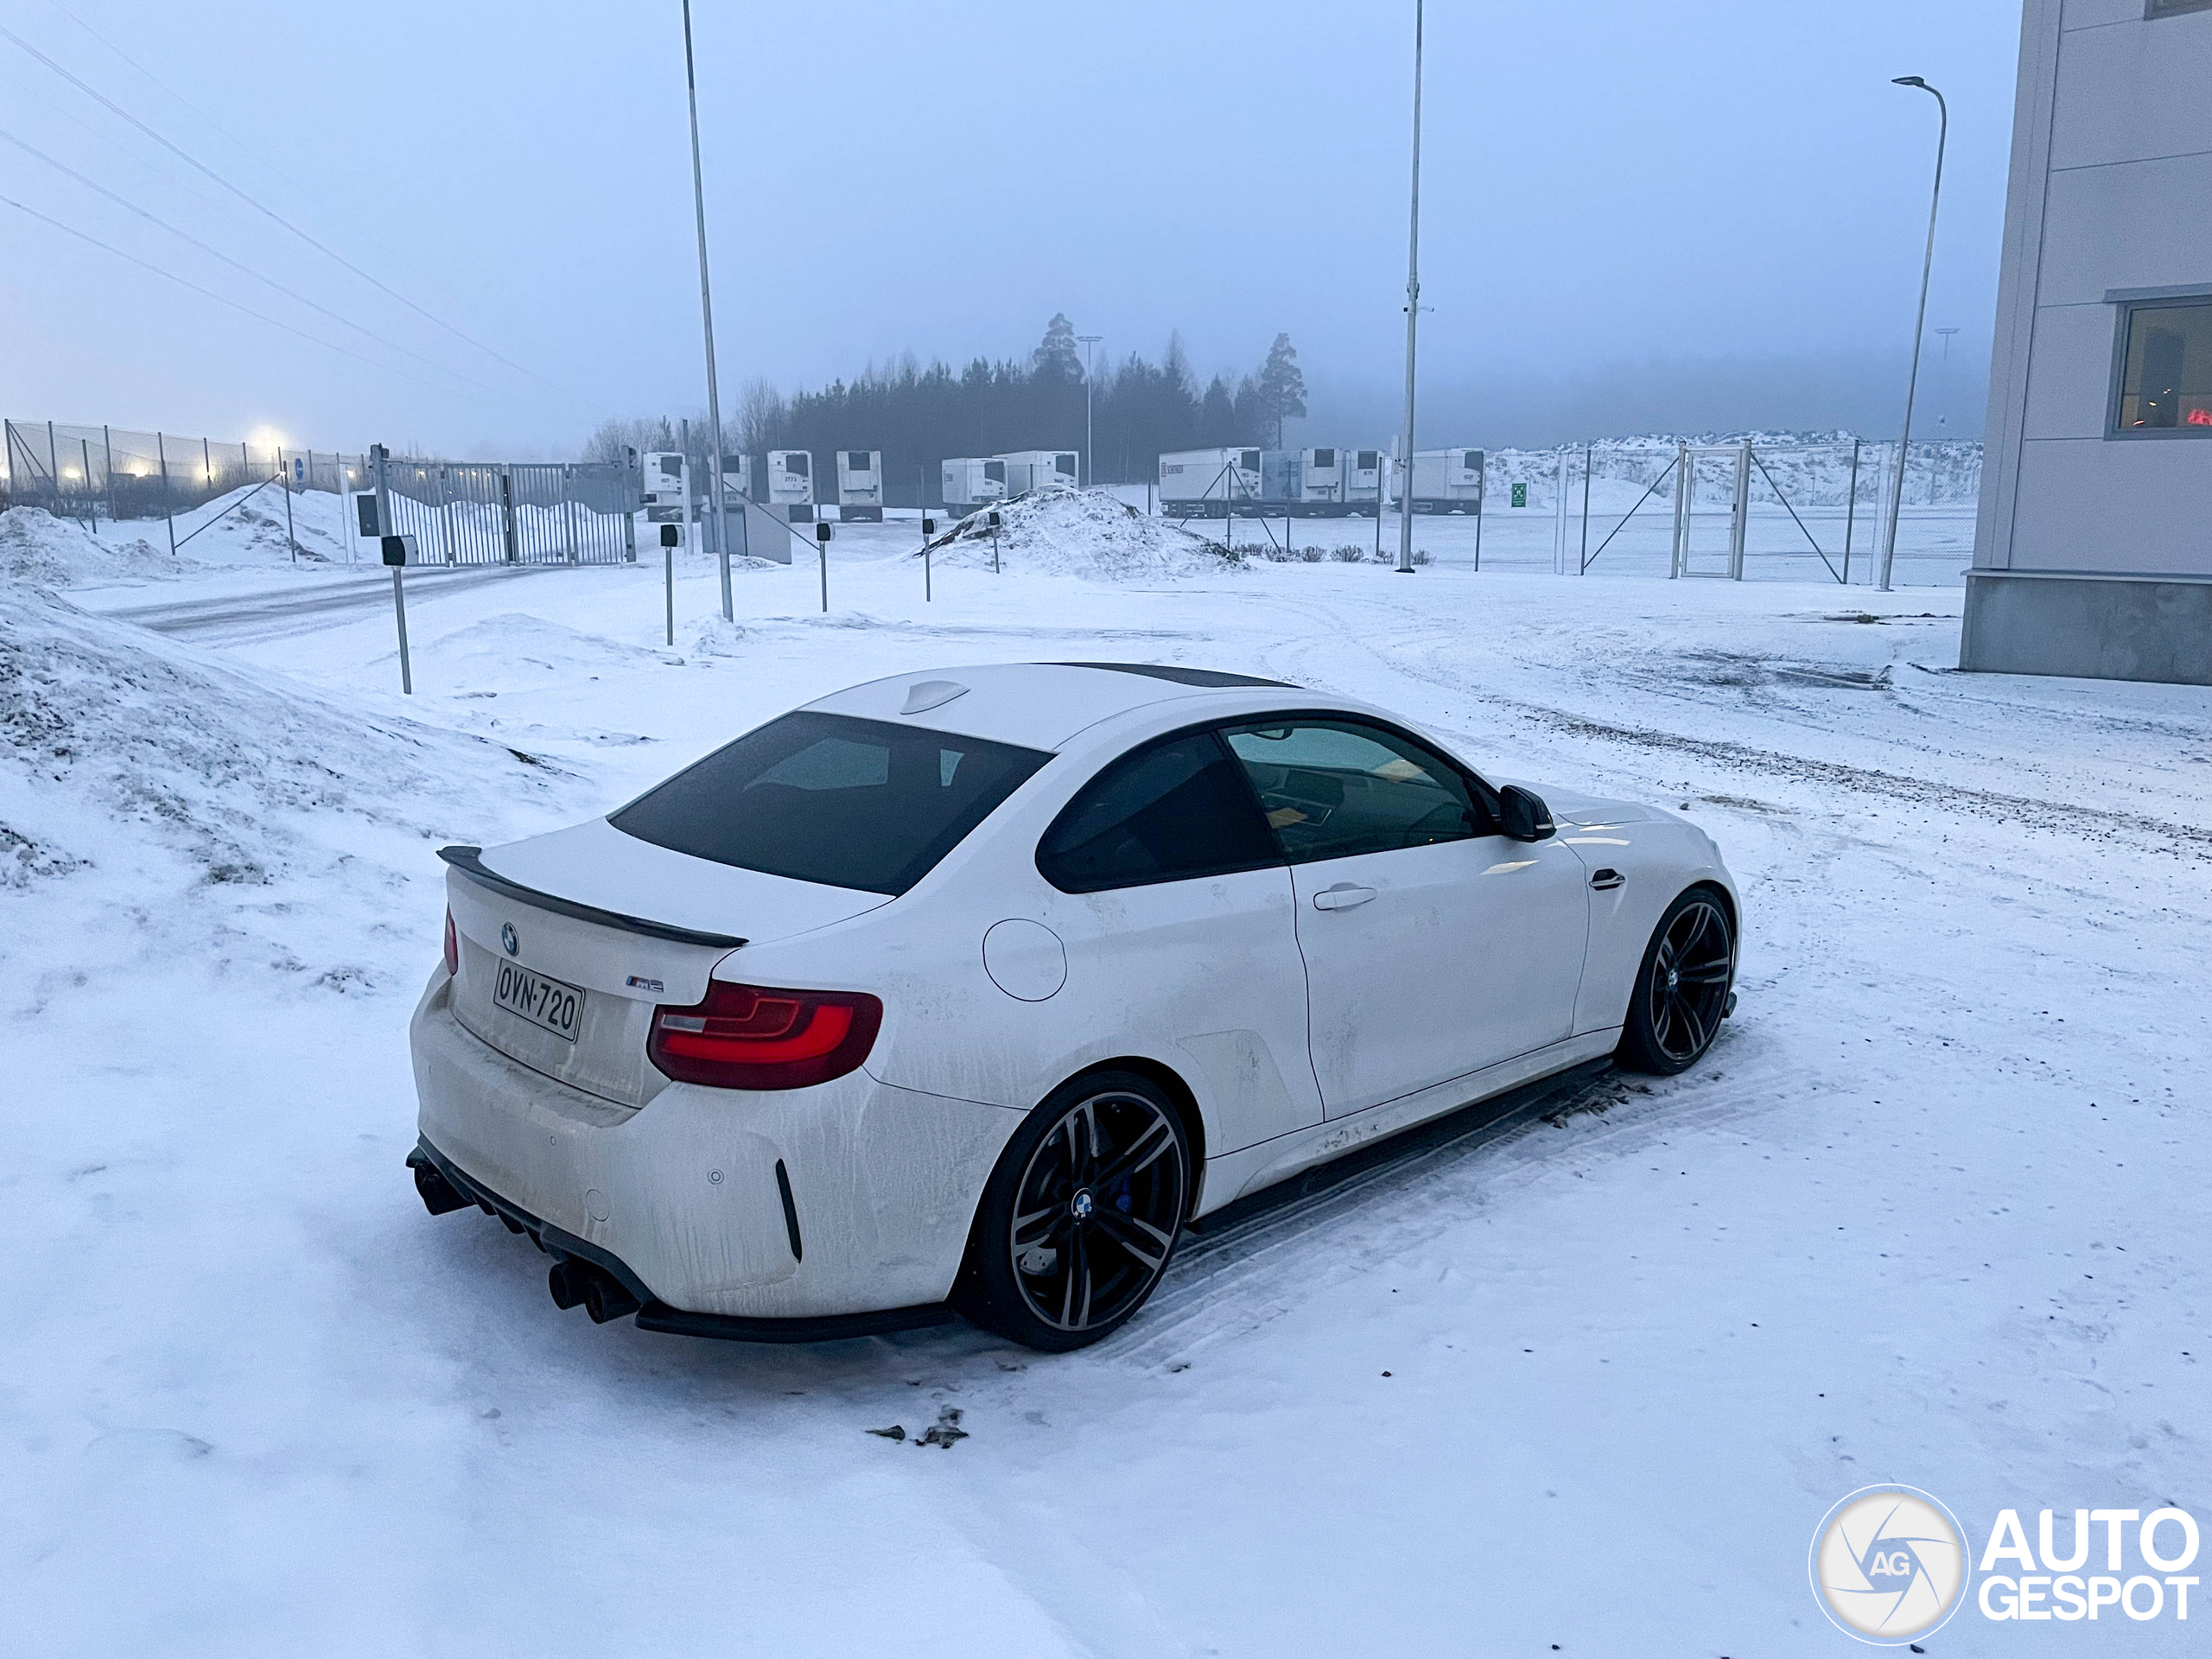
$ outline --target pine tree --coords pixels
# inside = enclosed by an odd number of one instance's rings
[[[1275,448],[1282,447],[1285,421],[1291,417],[1304,417],[1307,412],[1302,372],[1297,364],[1297,353],[1286,331],[1276,335],[1259,377],[1258,386],[1261,407],[1273,422]]]
[[[1033,368],[1040,378],[1078,384],[1082,378],[1082,360],[1072,325],[1065,314],[1055,314],[1049,322],[1045,336],[1032,355]]]

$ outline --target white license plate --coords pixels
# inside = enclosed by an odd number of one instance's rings
[[[495,1004],[570,1042],[575,1042],[585,997],[584,990],[505,962],[498,964],[494,989]]]

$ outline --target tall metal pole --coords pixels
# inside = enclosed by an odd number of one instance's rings
[[[682,0],[691,154],[710,428],[713,447],[710,472],[722,613],[725,620],[734,620],[731,575],[722,518],[723,490],[721,473],[723,432],[719,412],[718,379],[716,372],[699,133],[697,123],[690,0]]]
[[[1948,106],[1941,92],[1919,76],[1897,77],[1893,83],[1925,91],[1936,98],[1939,107],[1939,134],[1930,208],[1904,422],[1897,452],[1896,482],[1890,504],[1881,569],[1880,590],[1891,592],[1899,514],[1905,482],[1905,473],[1936,235],[1944,154],[1948,134]]]
[[[1085,346],[1086,404],[1086,434],[1084,454],[1084,484],[1095,486],[1095,463],[1092,454],[1092,433],[1093,372],[1091,347],[1104,337],[1095,334],[1085,334],[1076,337]]]
[[[1396,570],[1402,574],[1413,574],[1412,524],[1415,398],[1416,332],[1419,310],[1418,240],[1424,0],[1415,0],[1415,28],[1413,113],[1413,136],[1409,221],[1409,256],[1406,306],[1407,323],[1404,410],[1402,440],[1405,472],[1402,488],[1400,549]]]

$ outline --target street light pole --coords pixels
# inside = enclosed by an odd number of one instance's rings
[[[690,2],[682,0],[691,156],[710,427],[713,447],[710,470],[722,614],[726,620],[734,619],[731,575],[726,539],[725,503],[722,477],[723,429],[720,418],[704,207],[700,143],[698,132]]]
[[[1084,483],[1095,486],[1095,465],[1092,456],[1092,404],[1093,376],[1091,347],[1104,337],[1096,334],[1083,334],[1076,337],[1085,347],[1086,404],[1086,435],[1084,455]]]
[[[1897,77],[1892,83],[1924,91],[1936,98],[1939,107],[1939,131],[1930,209],[1904,423],[1898,448],[1895,480],[1889,510],[1880,575],[1880,590],[1891,591],[1899,515],[1906,478],[1906,467],[1936,234],[1945,147],[1948,135],[1948,106],[1941,92],[1918,76]]]
[[[1418,242],[1424,0],[1415,0],[1412,160],[1409,220],[1409,252],[1406,309],[1407,328],[1402,448],[1405,470],[1402,485],[1400,550],[1396,570],[1402,575],[1414,573],[1412,554],[1412,499],[1414,432],[1416,338],[1419,310]]]

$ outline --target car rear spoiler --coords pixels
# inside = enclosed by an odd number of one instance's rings
[[[524,886],[493,872],[482,863],[480,846],[450,845],[438,849],[438,856],[462,876],[490,891],[520,900],[540,910],[620,931],[681,944],[730,949],[744,946],[748,941],[743,938],[683,928],[579,903]]]

